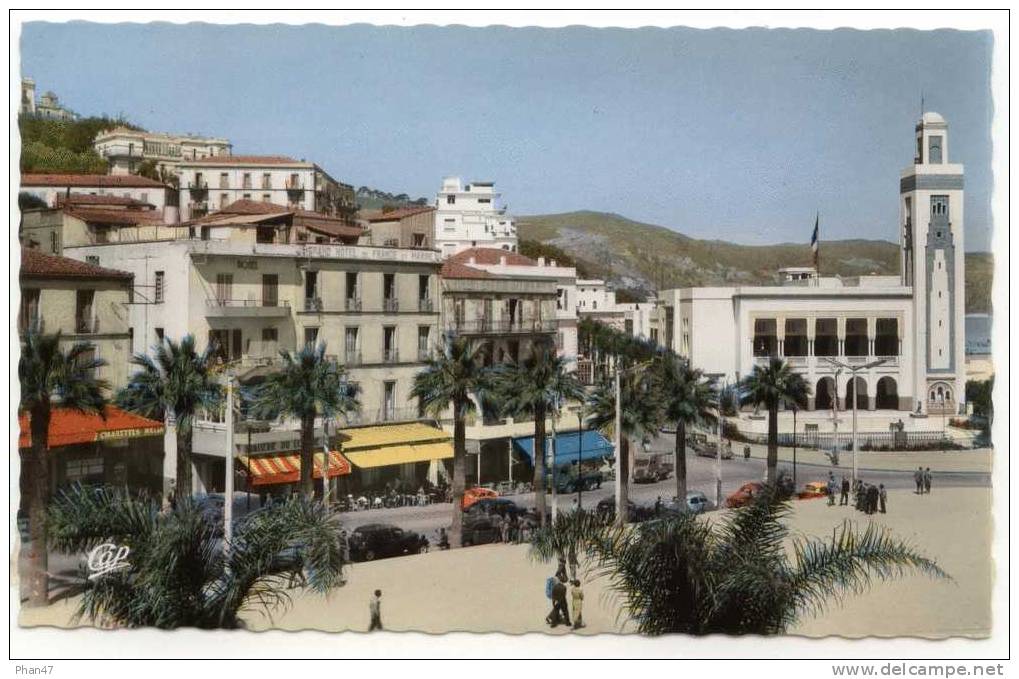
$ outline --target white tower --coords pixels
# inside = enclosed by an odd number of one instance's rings
[[[903,170],[900,183],[901,205],[901,269],[904,284],[913,287],[914,394],[922,413],[955,414],[965,398],[964,311],[964,222],[963,215],[964,165],[949,163],[948,125],[938,113],[926,112],[916,126],[916,155],[912,165]]]

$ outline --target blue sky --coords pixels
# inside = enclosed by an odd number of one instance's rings
[[[989,249],[991,177],[990,33],[938,31],[610,29],[410,28],[172,24],[25,24],[22,39],[22,71],[82,114],[121,114],[151,130],[228,136],[236,153],[279,153],[316,161],[343,182],[433,198],[443,175],[495,181],[511,211],[518,215],[590,209],[666,226],[691,236],[747,243],[808,242],[816,210],[821,212],[822,239],[859,237],[896,240],[898,172],[911,161],[921,96],[950,122],[950,159],[966,164],[966,249]]]

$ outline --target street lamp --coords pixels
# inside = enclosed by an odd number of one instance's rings
[[[578,478],[577,482],[578,506],[578,511],[582,511],[582,495],[584,482],[583,469],[583,406],[578,409]]]
[[[723,406],[719,398],[718,407],[718,439],[715,463],[716,507],[722,507],[722,479],[721,464],[724,423]],[[677,498],[677,502],[681,503],[680,506],[685,506],[686,498]],[[681,446],[684,455],[685,453],[686,441],[682,441]],[[723,394],[728,385],[723,384]],[[675,464],[678,466],[678,459]]]
[[[798,408],[794,402],[792,406],[793,412],[793,482],[794,488],[797,484],[797,423],[796,423]]]
[[[234,477],[234,419],[233,406],[234,394],[233,375],[227,371],[225,375],[226,405],[225,412],[225,421],[227,437],[226,445],[225,474],[225,497],[223,517],[224,521],[224,553],[228,550],[232,537],[233,499]]]
[[[858,372],[876,367],[884,363],[889,359],[881,358],[862,365],[854,366],[840,362],[831,358],[825,358],[829,363],[834,366],[850,373],[850,382],[853,386],[853,406],[852,429],[853,480],[854,488],[858,475],[857,446],[857,420],[858,386],[856,382]]]

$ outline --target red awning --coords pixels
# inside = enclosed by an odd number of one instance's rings
[[[97,413],[93,414],[84,414],[74,410],[62,408],[54,409],[51,413],[48,436],[48,443],[50,448],[93,442],[162,435],[164,431],[163,423],[130,413],[113,406],[107,406],[105,410],[105,419]],[[19,441],[19,448],[31,447],[31,436],[28,413],[19,413],[20,436]]]
[[[300,479],[300,453],[282,453],[284,454],[253,456],[239,456],[238,461],[243,468],[251,470],[251,483],[255,486],[279,484],[297,483]],[[329,478],[351,474],[351,464],[339,451],[331,451],[329,455],[329,465],[328,474]],[[314,458],[313,478],[321,479],[322,455],[321,451],[315,451]]]

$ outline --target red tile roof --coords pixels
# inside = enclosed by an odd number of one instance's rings
[[[65,174],[22,174],[21,179],[21,186],[46,186],[61,187],[66,186],[89,187],[116,187],[139,188],[167,188],[164,184],[150,178],[134,175]]]
[[[69,196],[62,193],[56,195],[56,206],[59,207],[63,205],[96,205],[113,206],[136,207],[154,207],[153,205],[133,198],[111,195],[98,195],[75,193],[71,193]]]
[[[104,224],[122,226],[132,226],[142,224],[146,225],[163,223],[162,214],[152,210],[120,209],[106,209],[87,206],[71,206],[65,208],[65,213],[88,223],[93,224]]]
[[[184,159],[181,164],[201,165],[208,164],[239,164],[262,165],[305,165],[310,166],[313,164],[306,161],[301,161],[291,157],[275,155],[221,155],[217,156],[211,156],[204,158]]]
[[[293,216],[293,224],[324,235],[348,240],[357,239],[365,232],[360,226],[352,225],[343,219],[335,216],[307,210],[292,208],[268,202],[243,199],[231,203],[218,211],[194,220],[197,223],[214,222],[226,215],[266,215]]]
[[[444,263],[440,271],[440,277],[450,279],[473,279],[492,278],[493,276],[489,272],[474,268],[448,259]]]
[[[475,264],[486,265],[499,265],[502,257],[506,257],[506,264],[516,266],[537,266],[537,262],[521,254],[495,248],[471,248],[451,256],[448,261],[465,264],[469,264],[473,256]]]
[[[220,209],[218,213],[251,215],[258,214],[267,214],[286,213],[295,212],[292,208],[269,202],[246,199],[242,199],[233,202]]]
[[[22,247],[21,252],[21,264],[20,273],[21,277],[37,277],[111,279],[129,279],[134,275],[127,272],[105,268],[85,262],[64,257],[46,254],[38,250]]]
[[[48,434],[48,444],[50,448],[106,440],[132,438],[143,436],[163,435],[163,423],[121,410],[113,406],[107,406],[105,410],[105,419],[99,414],[84,414],[70,409],[58,408],[51,412]],[[28,413],[19,413],[20,432],[19,448],[31,447],[31,434]]]
[[[400,208],[386,212],[378,211],[370,211],[362,214],[361,218],[369,222],[375,222],[394,221],[425,212],[434,212],[436,208],[429,206],[414,206],[408,207]]]

